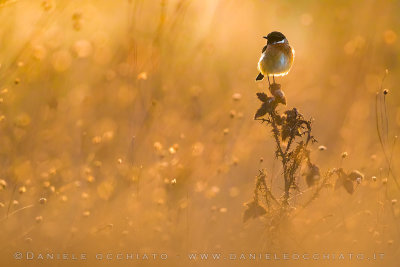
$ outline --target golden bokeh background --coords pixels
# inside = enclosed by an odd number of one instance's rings
[[[331,253],[344,252],[385,253],[385,260],[371,262],[377,266],[394,266],[400,260],[400,209],[396,203],[399,194],[384,157],[376,129],[375,103],[376,93],[382,98],[382,89],[390,89],[386,99],[388,130],[381,142],[392,157],[391,167],[394,173],[399,172],[399,147],[394,142],[400,126],[400,39],[400,2],[393,0],[318,1],[204,0],[78,0],[0,0],[0,6],[0,181],[0,261],[9,266],[27,263],[12,259],[15,251],[104,253],[108,251],[149,252],[167,252],[170,258],[163,266],[202,265],[199,261],[189,263],[183,259],[187,252],[324,252]],[[289,228],[272,236],[266,236],[266,221],[262,218],[243,223],[244,203],[252,198],[255,176],[262,167],[267,170],[269,179],[276,181],[273,190],[278,196],[282,189],[280,164],[274,157],[274,143],[268,128],[253,119],[259,103],[254,93],[267,90],[267,82],[256,82],[258,59],[265,41],[261,37],[274,30],[282,31],[296,51],[294,66],[288,76],[277,78],[287,96],[287,108],[296,107],[307,118],[314,118],[313,131],[318,143],[312,146],[312,157],[324,172],[336,167],[364,172],[365,178],[352,195],[341,189],[328,188],[306,209],[297,208]],[[268,261],[210,261],[207,265],[216,266],[276,264]],[[365,266],[369,261],[321,261],[317,264]],[[68,265],[72,262],[34,260],[29,265]],[[305,192],[293,200],[293,206],[298,207],[313,192],[304,188]],[[281,266],[308,266],[311,262],[279,261]],[[114,260],[106,263],[110,265],[134,265],[138,262]],[[140,261],[141,265],[154,266],[159,262]],[[318,151],[318,145],[326,145],[327,151]],[[349,157],[340,158],[345,150]]]

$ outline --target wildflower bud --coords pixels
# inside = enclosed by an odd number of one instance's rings
[[[279,84],[275,84],[275,83],[270,86],[270,90],[271,94],[275,97],[275,100],[279,103],[286,105],[286,98],[284,93],[281,89],[281,85]]]

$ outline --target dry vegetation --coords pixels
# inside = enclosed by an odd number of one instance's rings
[[[191,251],[226,252],[385,252],[385,263],[378,262],[376,266],[394,266],[400,260],[400,149],[396,142],[400,124],[400,38],[399,1],[323,1],[143,0],[97,1],[47,0],[0,0],[0,190],[0,265],[9,266],[22,263],[11,258],[14,251],[38,251],[104,253],[111,251],[142,253],[147,252],[166,252],[171,258],[163,266],[188,266],[184,259],[174,257]],[[252,120],[260,104],[255,92],[267,92],[266,82],[255,83],[257,61],[265,41],[260,37],[273,30],[282,30],[296,51],[294,66],[288,76],[277,79],[285,92],[288,105],[275,106],[268,125]],[[285,167],[281,162],[287,155],[276,153],[278,140],[281,150],[288,148],[288,139],[282,138],[284,123],[268,129],[274,119],[290,117],[294,107],[305,127],[312,122],[312,134],[319,142],[313,143],[303,135],[294,137],[308,143],[293,142],[291,150],[300,147],[297,156]],[[366,266],[364,261],[344,261],[352,266]],[[216,266],[232,266],[230,262],[208,262]],[[237,264],[266,265],[265,261]],[[138,264],[112,261],[111,265]],[[152,261],[141,264],[155,266]],[[286,214],[282,220],[282,205]],[[255,202],[248,202],[254,194]]]

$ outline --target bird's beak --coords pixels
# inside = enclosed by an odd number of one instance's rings
[[[268,37],[267,36],[263,36],[263,38],[268,39]]]

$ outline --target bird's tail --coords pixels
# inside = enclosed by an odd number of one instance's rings
[[[256,82],[258,80],[262,80],[264,77],[263,73],[262,75],[260,72],[256,78]]]

